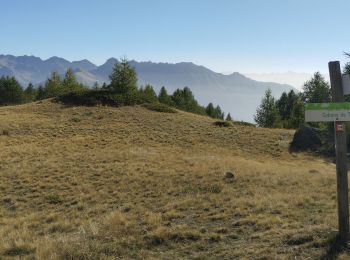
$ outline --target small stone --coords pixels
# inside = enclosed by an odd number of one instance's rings
[[[317,173],[315,174],[319,173],[319,171],[314,169],[309,170],[309,173]]]
[[[224,181],[227,182],[233,182],[233,181],[235,177],[235,175],[231,172],[226,172],[224,175]]]
[[[227,172],[224,174],[224,178],[227,179],[233,179],[234,178],[234,174],[231,172]]]

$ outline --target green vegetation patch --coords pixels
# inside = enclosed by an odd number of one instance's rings
[[[310,242],[314,240],[313,236],[311,234],[303,235],[297,234],[299,235],[296,235],[287,239],[286,242],[286,244],[293,246],[300,245]]]
[[[221,127],[228,127],[232,126],[232,123],[228,121],[217,121],[213,123],[213,125]]]
[[[63,201],[62,200],[59,196],[60,195],[54,194],[50,194],[52,195],[48,195],[46,198],[48,203],[51,204],[59,204]]]
[[[14,247],[9,248],[5,250],[4,249],[3,255],[8,256],[14,256],[12,257],[18,256],[22,256],[30,254],[34,252],[35,250],[30,248],[18,246],[14,246]]]
[[[183,188],[182,193],[185,194],[201,194],[212,193],[216,194],[221,193],[222,189],[222,187],[218,185],[214,185],[210,186],[190,186]]]
[[[68,105],[87,106],[93,106],[102,105],[115,106],[132,105],[137,103],[136,95],[133,95],[129,93],[121,94],[116,93],[110,90],[101,89],[99,90],[86,90],[78,92],[73,92],[63,95],[59,96],[56,100],[63,103]]]
[[[152,111],[167,113],[176,113],[178,112],[174,109],[164,104],[160,103],[146,103],[142,105],[142,106]]]

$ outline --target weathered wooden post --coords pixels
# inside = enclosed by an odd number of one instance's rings
[[[339,61],[329,62],[329,69],[332,97],[332,103],[309,103],[305,104],[305,122],[334,122],[336,159],[337,196],[338,208],[338,215],[339,237],[341,243],[344,244],[349,239],[349,216],[348,193],[347,157],[346,135],[344,123],[346,121],[350,121],[350,102],[344,102],[344,94],[350,94],[350,79],[349,75],[342,75]]]
[[[348,193],[348,184],[347,163],[347,159],[346,152],[347,154],[346,141],[346,134],[344,125],[344,121],[335,121],[334,124],[335,134],[336,156],[336,166],[337,188],[338,214],[339,237],[341,242],[345,243],[348,239],[349,227],[349,216]],[[341,70],[339,61],[335,61],[333,62],[329,62],[329,71],[330,77],[332,98],[332,102],[338,103],[339,102],[344,102],[344,95],[343,90]]]

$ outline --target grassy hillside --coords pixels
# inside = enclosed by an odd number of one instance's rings
[[[261,129],[235,124],[229,127],[214,126],[212,119],[179,111],[175,113],[161,113],[150,111],[143,107],[67,107],[47,101],[18,106],[0,108],[0,258],[19,257],[45,259],[85,259],[146,258],[157,259],[196,258],[200,259],[225,258],[319,258],[331,253],[332,240],[335,236],[337,228],[335,166],[321,159],[305,155],[288,153],[288,144],[292,138],[294,131]],[[227,171],[234,172],[234,179],[223,177]]]

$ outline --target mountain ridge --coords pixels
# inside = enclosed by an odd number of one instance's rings
[[[168,63],[164,62],[139,61],[131,60],[130,63],[136,69],[138,76],[138,85],[152,84],[157,92],[164,85],[170,93],[176,89],[187,86],[194,92],[195,96],[201,104],[207,104],[211,102],[218,104],[228,113],[232,115],[236,115],[236,119],[249,121],[253,121],[253,115],[265,91],[270,88],[276,97],[280,95],[284,91],[288,91],[294,88],[290,85],[271,82],[261,82],[250,78],[238,72],[234,72],[229,75],[225,75],[221,73],[215,72],[201,65],[197,65],[191,62]],[[36,85],[43,84],[54,70],[63,76],[68,68],[72,68],[79,81],[88,86],[93,86],[96,82],[101,85],[105,82],[108,83],[114,64],[119,60],[111,57],[103,64],[98,66],[86,59],[78,61],[69,61],[61,57],[53,56],[45,60],[32,55],[15,56],[11,55],[0,55],[0,76],[15,76],[24,87],[30,82]]]

